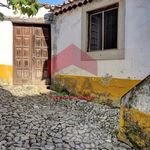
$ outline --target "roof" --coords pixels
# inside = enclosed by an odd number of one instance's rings
[[[68,0],[68,2],[65,2],[61,5],[55,5],[43,4],[44,7],[48,9],[51,9],[49,10],[55,14],[55,15],[59,15],[65,13],[69,11],[78,8],[76,7],[81,7],[87,4],[92,2],[94,0]]]

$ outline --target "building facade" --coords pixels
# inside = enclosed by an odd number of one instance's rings
[[[149,12],[150,4],[149,0],[143,0],[145,1],[137,0],[94,0],[92,1],[75,1],[72,3],[65,5],[60,8],[56,8],[55,12],[56,16],[57,14],[55,23],[51,26],[52,32],[52,54],[57,55],[65,50],[71,45],[73,45],[88,55],[95,61],[97,62],[97,75],[94,75],[88,72],[87,69],[82,69],[78,66],[72,65],[62,69],[61,71],[57,72],[57,74],[62,75],[60,80],[71,79],[64,82],[70,82],[68,86],[71,86],[75,93],[80,93],[80,91],[83,91],[84,85],[83,85],[85,80],[88,80],[87,86],[90,86],[89,91],[86,87],[87,93],[91,93],[90,89],[96,93],[106,93],[107,97],[116,101],[123,95],[143,79],[150,74],[150,68],[149,59],[150,53],[149,49],[150,45],[149,40],[149,31],[150,21],[146,18],[149,18]],[[91,61],[83,58],[79,54],[80,61],[83,63],[88,63]],[[57,67],[57,59],[54,66]],[[75,87],[74,85],[75,79],[77,83]],[[73,84],[70,80],[74,80]],[[75,57],[72,59],[76,59]]]

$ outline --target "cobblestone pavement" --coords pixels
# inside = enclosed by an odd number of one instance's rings
[[[125,144],[118,141],[115,135],[119,127],[119,109],[114,109],[104,105],[96,104],[90,102],[73,100],[71,101],[68,100],[54,101],[48,96],[39,92],[38,89],[31,87],[22,87],[0,86],[0,150],[130,150],[131,148]]]

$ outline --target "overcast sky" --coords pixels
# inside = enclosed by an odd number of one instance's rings
[[[66,0],[39,0],[40,3],[44,3],[53,4],[60,4]]]

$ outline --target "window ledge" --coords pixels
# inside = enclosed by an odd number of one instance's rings
[[[90,60],[94,60],[92,59],[97,60],[111,60],[120,59],[124,59],[124,50],[122,49],[123,50],[115,49],[111,49],[109,50],[97,51],[91,52],[87,52],[87,54],[92,58],[87,58],[86,56],[86,58],[83,56],[81,56],[81,58],[83,61]]]

